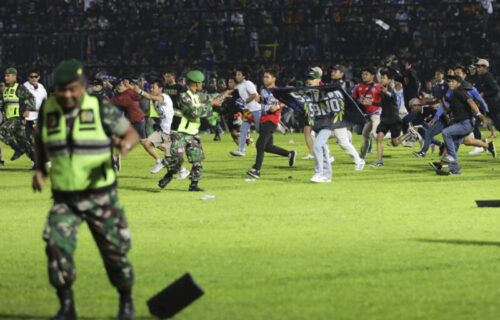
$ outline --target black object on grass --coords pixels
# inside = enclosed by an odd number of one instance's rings
[[[190,274],[187,273],[178,279],[147,301],[148,308],[151,314],[163,319],[171,318],[172,317],[204,294],[204,292],[194,281]]]
[[[476,200],[476,203],[478,207],[500,207],[500,200]]]

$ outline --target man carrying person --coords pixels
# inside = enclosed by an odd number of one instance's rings
[[[259,131],[260,119],[261,113],[260,106],[257,102],[258,93],[255,85],[249,79],[248,81],[249,71],[247,67],[236,69],[236,74],[237,88],[241,101],[240,103],[243,110],[243,116],[244,118],[240,130],[240,137],[237,151],[230,152],[231,155],[241,157],[245,156],[245,145],[251,143],[250,140],[247,140],[252,121],[253,122],[257,131]]]
[[[280,108],[280,103],[271,93],[270,89],[275,88],[276,76],[275,71],[268,70],[264,74],[263,80],[264,86],[261,91],[261,95],[257,99],[261,104],[261,112],[259,138],[256,143],[257,152],[256,161],[251,170],[249,170],[245,173],[255,178],[260,178],[260,171],[263,161],[265,152],[279,155],[288,158],[289,165],[290,167],[294,166],[297,153],[296,151],[287,151],[273,144],[273,134],[279,123],[281,107]]]
[[[364,107],[365,116],[368,120],[364,127],[362,132],[363,138],[360,155],[361,159],[365,160],[370,144],[371,138],[376,138],[376,132],[379,122],[380,124],[381,104],[381,90],[382,84],[374,82],[375,69],[371,67],[367,67],[362,70],[362,80],[363,82],[358,85],[353,92],[352,96],[360,101],[360,102]]]

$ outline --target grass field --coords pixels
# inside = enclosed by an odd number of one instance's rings
[[[457,176],[437,177],[426,162],[439,157],[431,153],[424,159],[415,158],[407,147],[386,148],[385,168],[366,167],[363,172],[355,172],[349,158],[332,141],[331,148],[335,158],[333,183],[317,185],[309,182],[314,166],[313,160],[298,160],[295,168],[289,168],[286,159],[266,154],[260,180],[245,183],[245,172],[255,161],[255,148],[250,148],[245,158],[233,158],[227,153],[236,147],[225,133],[222,142],[212,142],[212,136],[202,135],[206,156],[204,176],[200,186],[218,199],[202,201],[200,193],[187,192],[189,181],[174,180],[164,191],[155,186],[161,176],[148,173],[154,161],[140,148],[136,148],[123,163],[123,168],[119,175],[119,195],[126,212],[132,233],[132,249],[130,255],[136,274],[134,296],[138,318],[149,319],[146,300],[188,270],[207,294],[177,315],[176,319],[279,320],[306,319],[381,319],[500,319],[500,209],[475,207],[474,199],[500,199],[500,160],[493,160],[489,154],[467,155],[471,147],[462,147],[459,154],[463,173]],[[48,283],[42,229],[51,204],[49,186],[41,195],[31,192],[30,162],[24,158],[0,168],[0,319],[42,319],[53,315],[59,308],[55,293]],[[75,259],[78,275],[74,288],[78,315],[84,319],[107,319],[116,315],[118,301],[116,293],[108,282],[100,256],[86,225],[81,226]],[[296,134],[283,136],[275,134],[276,145],[299,151],[299,157],[307,154],[302,135]],[[9,159],[13,152],[2,144],[5,159]],[[361,138],[356,135],[354,144],[359,147]],[[369,155],[368,162],[375,161],[375,155]]]

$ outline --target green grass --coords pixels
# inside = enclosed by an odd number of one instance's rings
[[[155,185],[161,174],[151,175],[149,171],[154,161],[140,148],[136,148],[124,162],[119,181],[120,200],[126,211],[132,233],[132,249],[130,255],[136,274],[134,293],[137,316],[148,318],[146,300],[188,270],[207,294],[178,315],[175,319],[224,319],[233,320],[262,319],[384,319],[498,319],[500,315],[500,271],[499,208],[476,208],[474,199],[500,199],[498,183],[500,175],[498,162],[485,153],[473,156],[465,154],[472,148],[462,146],[459,155],[463,173],[459,176],[437,177],[426,162],[438,159],[437,153],[422,160],[411,155],[411,149],[386,147],[385,167],[377,168],[367,166],[363,172],[355,172],[349,157],[330,141],[335,160],[333,183],[317,185],[309,182],[314,166],[313,160],[298,160],[295,168],[288,168],[286,159],[266,154],[260,180],[245,183],[245,172],[255,161],[255,148],[250,148],[245,158],[232,158],[228,152],[236,148],[225,133],[222,143],[213,142],[210,136],[202,136],[206,155],[204,176],[200,185],[217,200],[200,201],[201,194],[187,192],[188,182],[175,180],[163,191]],[[31,174],[29,161],[25,157],[0,169],[0,320],[51,316],[57,311],[58,305],[54,292],[48,283],[42,229],[51,204],[49,187],[41,194],[34,194],[30,189]],[[117,296],[107,279],[99,254],[86,225],[81,225],[75,258],[78,276],[74,286],[78,315],[87,319],[114,317],[117,309]],[[276,144],[290,149],[296,148],[301,156],[307,154],[302,135],[297,134],[284,136],[275,134]],[[5,159],[9,159],[13,152],[2,144]],[[355,145],[360,146],[360,136],[355,136]],[[375,161],[375,155],[369,155],[368,162]]]

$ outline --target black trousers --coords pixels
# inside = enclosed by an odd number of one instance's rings
[[[260,171],[263,161],[264,157],[264,153],[266,152],[283,156],[287,158],[290,152],[274,145],[273,144],[273,134],[277,127],[277,125],[270,121],[268,121],[260,124],[259,137],[256,143],[257,154],[256,161],[253,168]]]

